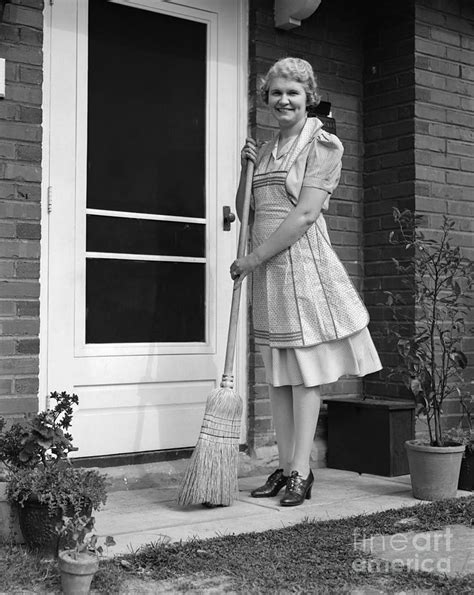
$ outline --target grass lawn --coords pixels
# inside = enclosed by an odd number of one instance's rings
[[[472,576],[456,577],[410,570],[369,572],[360,570],[356,562],[371,555],[354,549],[354,530],[362,530],[366,537],[383,534],[393,534],[411,530],[418,532],[441,529],[450,524],[461,524],[471,526],[474,522],[474,496],[420,505],[409,508],[324,522],[308,520],[292,527],[258,533],[225,536],[182,543],[152,543],[126,556],[119,556],[112,560],[103,560],[92,586],[96,592],[112,593],[123,592],[169,592],[202,593],[209,589],[214,593],[227,592],[251,594],[341,592],[359,589],[364,593],[371,589],[378,589],[386,593],[413,590],[430,590],[435,593],[472,593]],[[0,552],[0,591],[9,593],[27,590],[38,592],[59,592],[59,578],[55,562],[45,562],[20,548],[6,546]],[[396,523],[403,519],[412,519],[412,523],[405,526]]]

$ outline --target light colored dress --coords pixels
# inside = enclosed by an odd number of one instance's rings
[[[254,333],[264,361],[267,381],[274,386],[295,385],[315,386],[332,382],[345,375],[361,376],[380,370],[382,366],[368,330],[369,315],[357,291],[331,245],[323,214],[298,241],[254,270],[252,288]],[[258,155],[253,182],[253,203],[255,215],[252,231],[253,248],[258,247],[275,231],[297,203],[301,188],[305,186],[324,189],[329,193],[322,209],[327,209],[330,195],[339,181],[343,148],[337,137],[322,130],[322,124],[317,118],[310,118],[288,151],[278,159],[276,153],[277,139],[263,146]]]

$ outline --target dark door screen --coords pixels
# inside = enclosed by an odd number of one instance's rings
[[[93,0],[89,5],[89,36],[86,279],[86,343],[177,342],[206,341],[206,192],[205,188],[206,108],[206,58],[207,30],[204,24],[100,0]]]

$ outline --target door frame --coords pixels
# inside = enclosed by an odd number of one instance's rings
[[[51,163],[50,159],[51,137],[51,98],[52,16],[55,3],[45,3],[44,12],[43,73],[43,99],[42,103],[43,117],[42,168],[41,201],[41,230],[40,289],[40,342],[39,367],[39,392],[38,397],[39,411],[49,406],[48,389],[48,367],[49,291],[50,218],[51,200]],[[234,179],[238,181],[240,162],[240,149],[247,134],[248,110],[248,0],[241,0],[238,4],[238,65],[238,94],[237,131],[240,142],[238,147],[234,147],[233,161],[235,165]],[[244,400],[244,411],[242,419],[241,442],[246,444],[247,436],[248,386],[247,329],[247,284],[244,284],[238,325],[235,364],[235,387]],[[173,0],[172,4],[186,6],[199,6],[199,3],[194,4],[193,0]],[[158,5],[168,6],[171,0],[156,0]],[[63,387],[56,387],[56,390],[63,390]],[[222,223],[218,220],[217,225]]]

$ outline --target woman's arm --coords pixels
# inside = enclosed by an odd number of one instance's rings
[[[315,222],[319,216],[328,192],[319,188],[303,187],[297,204],[273,234],[262,244],[251,253],[240,259],[235,260],[231,267],[231,277],[238,280],[237,285],[241,283],[243,279],[257,267],[293,244],[301,238],[304,234]]]
[[[290,246],[300,239],[304,234],[315,222],[320,214],[322,206],[328,194],[325,190],[303,186],[297,205],[288,215],[278,228],[266,241],[253,251],[257,259],[259,264],[263,263]]]

